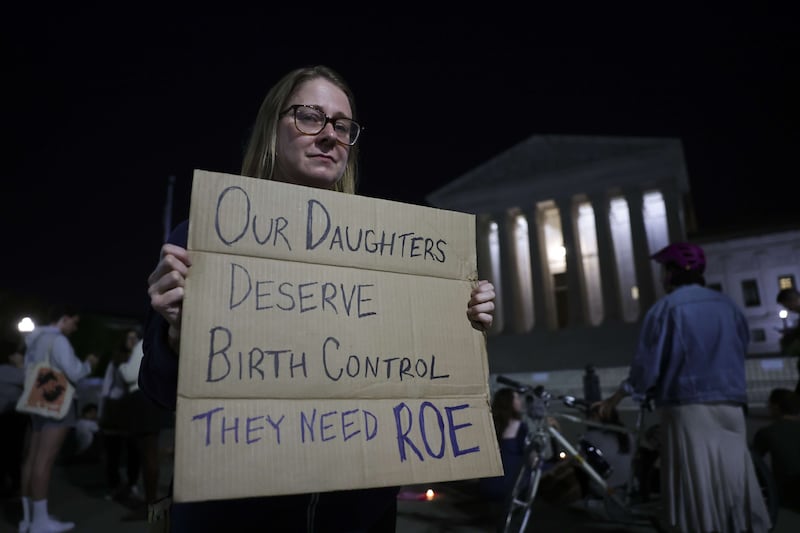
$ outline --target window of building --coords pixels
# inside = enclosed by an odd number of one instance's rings
[[[762,328],[757,328],[752,330],[751,331],[751,342],[766,342],[766,331]]]
[[[779,276],[778,281],[778,286],[779,290],[787,289],[796,288],[795,279],[794,275],[788,274],[786,275]]]
[[[743,300],[745,307],[753,307],[760,306],[761,304],[757,281],[754,279],[748,279],[741,282]]]

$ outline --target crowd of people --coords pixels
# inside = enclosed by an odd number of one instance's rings
[[[49,502],[51,479],[57,465],[82,472],[78,477],[91,477],[91,472],[105,471],[107,497],[123,504],[130,513],[123,519],[145,521],[147,505],[158,499],[158,438],[160,430],[169,423],[169,413],[140,398],[137,392],[138,370],[141,359],[141,341],[137,330],[126,331],[123,343],[102,357],[90,353],[80,357],[74,350],[69,338],[79,327],[81,313],[73,307],[57,304],[49,308],[46,323],[27,335],[23,347],[9,341],[3,343],[0,367],[0,399],[2,403],[2,451],[0,455],[0,485],[4,499],[18,499],[20,503],[17,531],[24,533],[47,533],[69,531],[76,527],[74,520],[63,520],[51,514]],[[16,405],[25,392],[26,373],[44,361],[63,374],[75,390],[65,414],[61,417],[19,412]],[[115,422],[110,422],[108,402],[112,397],[122,405]],[[106,377],[100,390],[91,386],[91,378],[100,374]],[[123,455],[128,466],[126,479],[121,482],[120,459]],[[121,452],[119,441],[130,442],[130,447]],[[141,461],[146,465],[140,480],[139,465]],[[118,375],[121,380],[119,389],[113,384]],[[138,496],[140,483],[144,488],[144,496]],[[142,427],[142,418],[149,420],[148,427]]]
[[[751,448],[771,461],[785,506],[796,505],[799,440],[797,394],[789,390],[776,390],[769,400],[775,419],[748,443],[746,429],[747,388],[744,363],[750,334],[744,314],[726,295],[705,287],[705,256],[699,245],[674,242],[651,257],[662,266],[662,281],[667,294],[646,312],[628,376],[612,396],[595,402],[593,414],[599,422],[620,423],[616,406],[628,395],[637,401],[652,399],[660,415],[660,491],[665,505],[664,524],[672,531],[768,531],[771,523],[750,457]],[[10,429],[3,441],[2,468],[4,488],[20,495],[21,507],[20,531],[34,533],[72,530],[76,524],[51,516],[48,505],[49,486],[54,467],[67,442],[71,442],[69,457],[74,463],[103,462],[109,499],[120,501],[141,498],[137,516],[144,520],[146,508],[159,502],[158,434],[175,409],[185,285],[193,264],[187,248],[188,221],[181,222],[169,236],[148,279],[150,302],[141,338],[137,330],[124,331],[124,338],[102,366],[94,354],[78,357],[67,338],[78,328],[80,317],[75,309],[54,307],[47,324],[27,336],[23,355],[5,346],[0,368],[0,399],[3,403],[3,427]],[[358,121],[353,93],[341,75],[326,67],[316,66],[289,71],[268,91],[259,110],[241,165],[241,175],[351,194],[356,194],[358,143],[364,130]],[[398,486],[274,497],[170,504],[169,529],[176,533],[214,531],[262,531],[264,515],[277,531],[392,532],[396,527]],[[25,369],[47,358],[75,385],[91,374],[103,375],[98,401],[75,401],[63,419],[16,413],[13,407],[24,383]],[[526,463],[524,405],[518,391],[503,388],[494,395],[491,408],[505,476],[480,480],[483,493],[495,501],[505,501],[517,470]],[[495,293],[492,283],[481,279],[464,298],[465,317],[476,330],[487,331],[493,322]],[[633,442],[616,434],[597,433],[592,437],[619,458],[617,486],[625,483]],[[800,353],[798,328],[784,332],[782,347],[786,354]],[[780,293],[777,300],[790,311],[800,312],[800,297],[795,290]]]

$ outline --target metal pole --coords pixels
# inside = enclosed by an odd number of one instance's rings
[[[164,231],[163,242],[167,242],[172,228],[172,215],[173,193],[175,180],[175,176],[171,175],[168,179],[168,183],[166,201],[164,209]]]

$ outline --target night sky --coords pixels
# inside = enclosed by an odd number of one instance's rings
[[[682,138],[699,227],[706,232],[800,221],[795,214],[800,111],[800,21],[796,14],[762,6],[739,12],[668,11],[588,13],[576,8],[557,13],[530,6],[529,12],[504,11],[441,16],[368,10],[356,16],[315,11],[206,11],[165,8],[131,11],[32,6],[2,9],[3,95],[2,225],[5,248],[1,292],[75,303],[88,310],[126,316],[141,316],[147,304],[146,277],[155,265],[163,234],[162,222],[169,176],[176,176],[173,223],[187,217],[192,170],[196,168],[237,174],[248,131],[267,88],[290,69],[320,62],[341,72],[355,91],[359,118],[366,128],[361,142],[361,194],[423,205],[427,194],[534,134],[661,136]]]

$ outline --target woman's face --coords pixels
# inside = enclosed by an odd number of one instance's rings
[[[61,331],[65,336],[68,336],[75,332],[78,328],[78,325],[80,318],[78,315],[70,316],[65,315],[59,322],[58,324]]]
[[[127,333],[126,338],[126,344],[125,342],[126,347],[130,352],[134,347],[138,341],[138,334],[132,331]]]
[[[280,117],[277,131],[276,166],[275,180],[318,188],[331,189],[341,178],[346,168],[350,147],[337,142],[331,123],[326,124],[322,131],[315,135],[308,135],[300,132],[295,126],[293,111]],[[348,99],[344,92],[332,83],[322,78],[317,78],[300,85],[289,99],[285,108],[297,104],[314,106],[324,111],[325,115],[332,118],[346,117],[353,118]]]
[[[523,412],[523,406],[522,397],[515,391],[513,395],[512,406],[515,413],[522,414]]]

